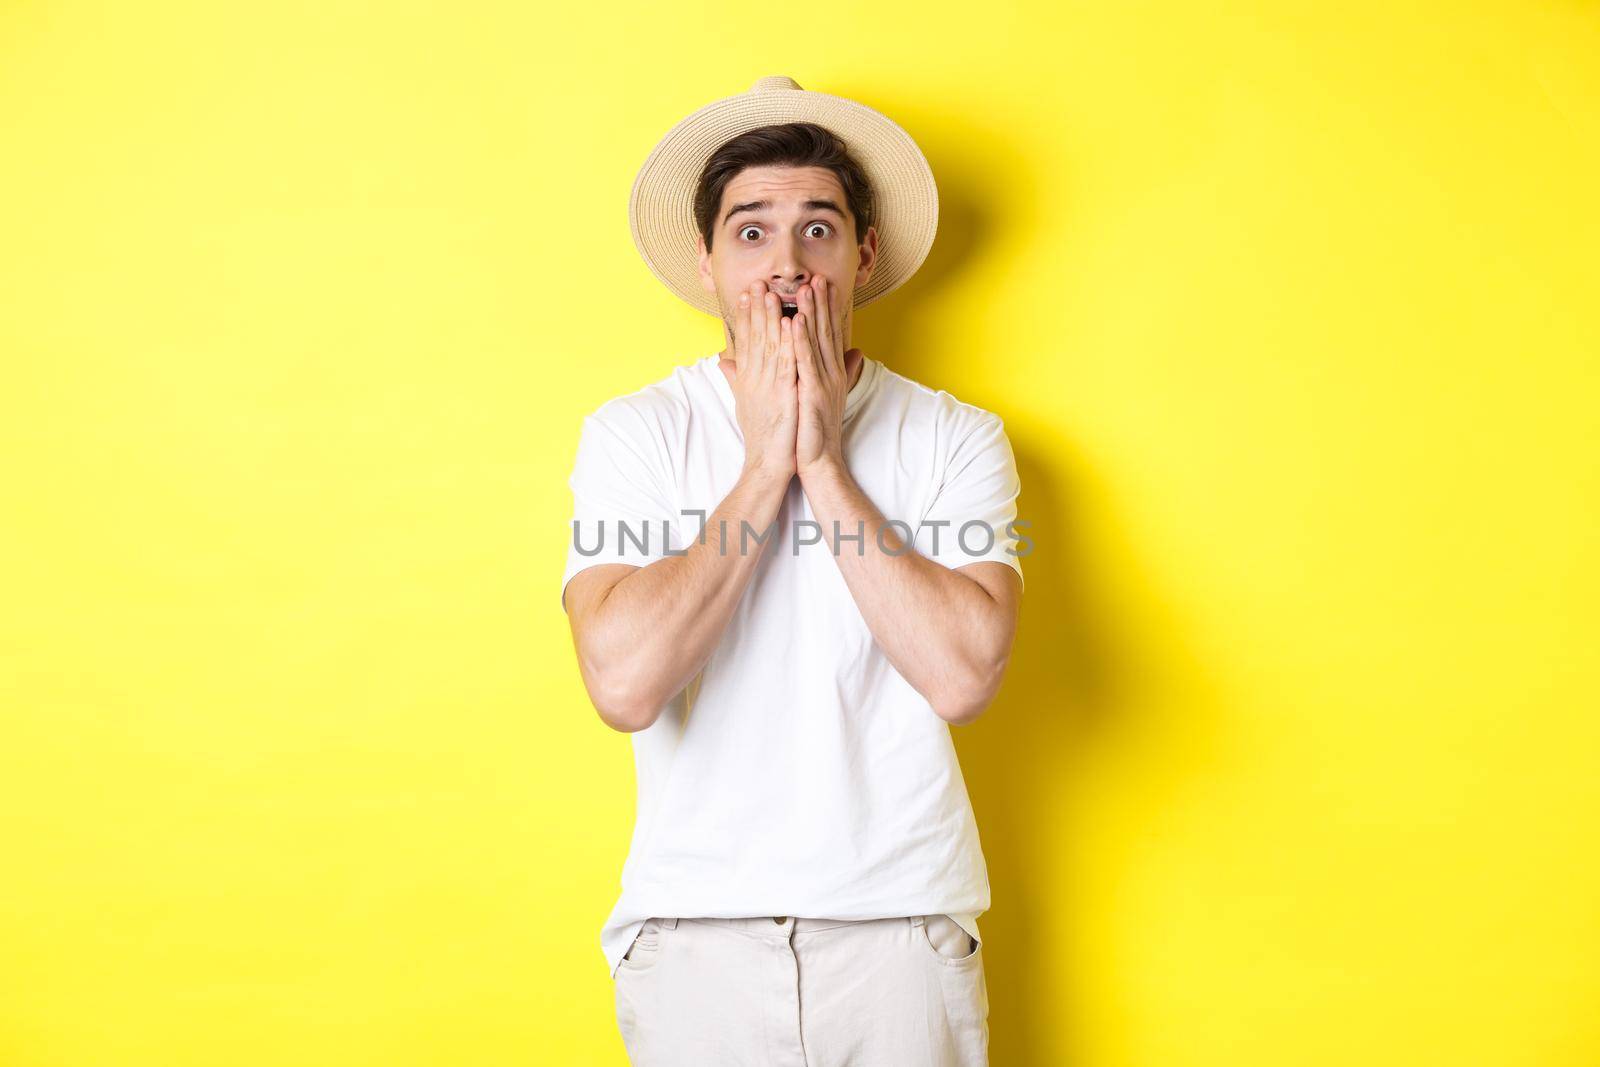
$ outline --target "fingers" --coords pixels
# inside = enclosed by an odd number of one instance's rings
[[[744,331],[743,342],[737,353],[737,373],[756,379],[765,372],[769,356],[767,316],[766,287],[762,281],[756,280],[741,295]]]
[[[765,311],[765,350],[770,364],[780,349],[781,332],[780,323],[784,322],[780,297],[766,288],[765,283],[760,283]]]
[[[733,318],[733,330],[738,374],[769,381],[781,375],[791,381],[795,381],[799,359],[808,358],[816,371],[818,365],[819,337],[814,309],[801,312],[792,319],[784,317],[781,297],[759,278],[739,295]],[[809,285],[802,288],[799,298],[806,309],[813,309],[816,301]]]
[[[799,310],[794,321],[804,327],[799,331],[800,339],[804,341],[806,350],[803,354],[805,360],[812,361],[821,359],[821,350],[818,337],[816,308],[817,302],[813,283],[802,287],[799,297]]]
[[[798,377],[809,384],[813,381],[818,371],[814,328],[813,321],[805,309],[809,290],[803,290],[800,296],[800,309],[792,320],[787,320],[791,325]]]
[[[799,312],[794,318],[795,350],[795,363],[797,363],[797,381],[803,382],[805,392],[809,392],[819,386],[818,375],[821,371],[816,353],[816,330],[805,312]]]
[[[740,293],[733,318],[735,372],[741,372],[742,368],[738,365],[744,358],[749,346],[752,291],[748,290]]]
[[[776,350],[775,370],[780,379],[786,381],[793,379],[796,374],[796,336],[799,332],[794,326],[794,320],[782,317],[780,308],[778,319],[779,340]]]
[[[817,331],[822,361],[827,364],[831,373],[840,372],[842,367],[840,348],[841,339],[837,333],[837,317],[834,306],[836,290],[826,277],[819,275],[815,280],[817,287],[818,320]]]

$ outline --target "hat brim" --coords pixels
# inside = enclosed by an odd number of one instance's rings
[[[814,122],[838,135],[865,172],[875,196],[878,260],[867,282],[854,290],[853,306],[862,307],[896,289],[920,268],[932,246],[938,223],[938,193],[930,165],[913,139],[888,117],[855,101],[809,90],[774,89],[741,93],[706,105],[675,125],[655,147],[638,172],[630,194],[629,219],[633,239],[648,267],[672,292],[697,309],[720,316],[716,294],[703,288],[699,275],[693,200],[699,178],[710,155],[734,136],[765,125],[796,121]]]

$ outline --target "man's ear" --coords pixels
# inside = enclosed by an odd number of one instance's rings
[[[696,248],[699,261],[698,271],[704,291],[716,293],[716,286],[710,263],[710,255],[706,247],[703,234],[696,234]]]
[[[866,284],[876,266],[878,251],[878,236],[875,226],[869,226],[862,243],[858,249],[860,260],[855,279],[855,287],[859,288]]]

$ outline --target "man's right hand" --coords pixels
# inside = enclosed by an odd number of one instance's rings
[[[740,295],[734,318],[733,340],[735,371],[731,384],[736,402],[736,417],[745,442],[745,471],[792,477],[795,473],[798,418],[798,377],[790,320],[783,317],[780,297],[759,280]]]

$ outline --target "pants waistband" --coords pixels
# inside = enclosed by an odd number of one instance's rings
[[[685,921],[719,926],[753,936],[769,937],[811,932],[874,923],[908,923],[919,926],[926,917],[918,915],[874,919],[850,920],[796,916],[716,917],[664,917],[659,920],[661,925],[667,929],[674,929],[679,921]]]

